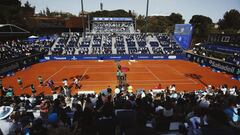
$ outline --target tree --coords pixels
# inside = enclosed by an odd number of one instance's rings
[[[209,35],[212,28],[213,28],[213,24],[212,19],[206,16],[199,15],[196,15],[192,16],[192,17],[189,23],[191,23],[193,27],[193,36],[197,37],[201,37],[205,38]]]
[[[18,16],[20,12],[21,8],[21,2],[18,0],[0,0],[0,10],[1,8],[0,15],[0,23],[16,23],[18,20]]]
[[[167,17],[172,25],[178,24],[182,24],[186,21],[182,18],[182,15],[178,13],[171,13],[171,15]]]
[[[222,30],[227,33],[236,33],[239,29],[240,31],[240,12],[237,10],[233,9],[229,11],[228,11],[224,14],[223,19],[220,19],[218,23],[220,27],[219,26],[220,30]]]
[[[51,16],[51,12],[49,8],[47,6],[46,8],[46,16]]]

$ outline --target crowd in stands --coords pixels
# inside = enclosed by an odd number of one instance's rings
[[[173,38],[173,37],[167,35],[159,34],[154,35],[156,36],[160,44],[163,48],[163,51],[167,54],[171,55],[172,54],[181,54],[183,51],[181,47],[180,49],[180,47]]]
[[[85,47],[83,48],[82,46],[79,51],[80,56],[81,55],[85,55],[89,54],[89,48]]]
[[[131,27],[133,27],[133,24],[130,22],[95,22],[94,24],[93,22],[92,30],[93,32],[102,33],[114,33],[119,32],[130,33]]]
[[[126,54],[126,51],[124,47],[118,47],[117,50],[117,54],[122,54],[122,55]]]
[[[214,58],[219,59],[223,61],[231,63],[235,65],[240,65],[240,53],[236,52],[232,53],[224,53],[214,50],[216,51],[212,50],[209,50],[203,43],[202,45],[193,47],[192,51],[193,51],[194,54],[197,54],[202,56]]]
[[[154,54],[163,54],[163,52],[161,48],[159,47],[155,47],[153,48],[152,49]]]
[[[136,40],[137,42],[139,47],[146,47],[147,43],[146,42],[146,36],[147,38],[146,34],[137,34],[136,36],[135,34]]]
[[[144,33],[140,34],[120,33],[116,34],[98,33],[97,34],[91,33],[86,34],[85,37],[80,37],[78,33],[63,33],[59,38],[56,45],[53,46],[51,50],[52,50],[51,54],[56,55],[64,55],[85,54],[83,55],[90,54],[132,54],[166,54],[171,55],[182,54],[183,50],[172,37],[165,34],[150,34],[148,35]],[[91,51],[82,51],[87,49],[81,49],[83,48],[87,48]]]
[[[103,46],[106,47],[112,47],[112,37],[109,33],[108,35],[103,35],[103,40],[102,38]]]
[[[171,85],[165,89],[156,93],[152,91],[137,90],[134,94],[131,87],[126,89],[116,87],[113,91],[110,86],[98,94],[74,95],[63,93],[55,93],[51,96],[46,96],[42,94],[36,96],[26,95],[17,96],[11,95],[2,95],[0,102],[0,129],[3,134],[22,134],[39,135],[43,134],[70,135],[72,134],[95,135],[156,135],[171,132],[169,128],[174,123],[178,123],[177,132],[187,135],[238,135],[240,132],[240,93],[236,86],[229,88],[226,84],[217,88],[210,85],[204,90],[189,92],[176,92],[176,85]],[[0,89],[5,89],[2,85]]]
[[[52,50],[50,50],[55,40],[53,39],[48,39],[44,40],[37,40],[29,42],[29,41],[20,40],[12,41],[0,42],[0,63],[4,63],[24,57],[34,55],[32,54],[40,53],[44,53],[48,54],[47,53]]]

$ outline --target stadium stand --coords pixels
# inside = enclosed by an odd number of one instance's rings
[[[1,42],[0,45],[0,58],[1,64],[4,63],[20,58],[28,56],[31,56],[32,54],[41,53],[48,53],[52,51],[50,50],[52,46],[55,41],[55,39],[49,39],[51,38],[44,40],[36,40],[33,42],[23,41],[19,40],[15,41],[11,41]]]
[[[217,38],[221,40],[221,41],[216,40],[216,39],[215,35],[211,35],[209,38],[209,40],[207,42],[199,44],[200,45],[196,46],[192,49],[193,53],[203,56],[211,57],[227,62],[231,63],[235,65],[239,65],[240,63],[240,48],[239,43],[232,43],[224,41],[222,40],[226,38],[229,39],[230,39],[230,36],[226,35],[220,35],[222,36]],[[215,39],[212,39],[213,38]]]
[[[148,91],[140,90],[135,93],[124,88],[119,90],[118,85],[114,91],[109,87],[97,94],[82,94],[71,95],[70,87],[66,86],[59,86],[60,92],[55,94],[55,85],[49,80],[45,83],[52,88],[53,95],[35,94],[34,87],[30,86],[32,91],[32,95],[25,94],[20,96],[14,95],[14,90],[11,86],[3,87],[0,78],[0,87],[2,96],[0,99],[1,108],[0,106],[0,127],[2,134],[31,134],[35,135],[45,134],[49,135],[56,134],[74,135],[78,134],[89,135],[149,135],[172,134],[205,135],[211,134],[215,135],[235,135],[239,134],[240,110],[236,107],[240,107],[240,93],[237,86],[229,87],[225,85],[218,87],[208,85],[205,89],[191,92],[177,92],[174,84],[164,89],[150,90]],[[136,33],[131,22],[104,22],[95,20],[92,27],[92,32],[87,34],[83,37],[78,33],[63,33],[56,39],[51,39],[42,41],[38,40],[31,43],[20,41],[10,41],[0,43],[0,64],[9,61],[34,54],[40,52],[48,54],[50,56],[65,56],[70,55],[74,56],[83,55],[107,55],[111,54],[132,55],[138,54],[157,55],[173,55],[182,54],[183,50],[171,35],[155,33],[149,34]],[[206,43],[194,48],[193,53],[203,56],[207,56],[226,61],[239,65],[239,52],[234,50],[239,50],[239,47]]]

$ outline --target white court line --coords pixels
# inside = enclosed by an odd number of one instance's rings
[[[44,80],[44,84],[45,83],[51,78],[60,72],[66,67],[64,66],[61,68],[53,74],[46,79]],[[40,84],[38,87],[41,86]]]
[[[85,70],[85,71],[81,77],[79,81],[81,82],[83,78],[87,72],[89,68],[88,68],[86,69]]]
[[[43,83],[45,83],[51,78],[60,72],[66,67],[64,66],[61,68],[53,74],[50,76],[45,80],[44,81]],[[39,83],[38,87],[42,87]]]
[[[111,65],[108,66],[104,65],[69,65],[64,67],[67,67],[65,68],[71,67],[75,68],[82,67],[90,67],[88,68],[97,67],[99,68],[104,67],[111,67],[115,68],[115,66]],[[129,65],[129,67],[133,67],[134,69],[134,67],[138,68],[142,68],[146,67],[142,65],[137,66],[139,65]],[[148,65],[148,67],[158,67],[169,66],[167,65],[163,64],[165,65],[156,65],[154,66]]]
[[[154,86],[158,84],[159,83],[153,83],[149,84],[145,83],[147,84],[137,84],[131,83],[132,85],[143,86]],[[100,84],[101,85],[97,84],[95,85],[93,84],[83,84],[83,87],[92,86],[106,86],[107,84],[102,85]],[[196,85],[198,84],[188,83],[174,83],[179,85],[183,85],[190,84],[188,85],[192,84],[190,85]],[[165,84],[173,84],[171,83],[160,83],[164,85]],[[118,84],[116,82],[112,82],[114,83],[110,83],[113,84]]]
[[[162,80],[158,78],[147,66],[143,66],[146,68],[144,69],[147,69],[149,73],[150,73],[159,81],[160,81]]]
[[[166,64],[168,67],[175,71],[178,75],[183,76],[185,77],[185,75],[176,69],[167,64]],[[190,78],[186,77],[189,81],[190,80],[194,82],[194,84],[198,84],[196,81]]]
[[[113,67],[106,66],[104,67],[100,67],[98,66],[94,67],[96,66],[90,67],[87,66],[83,67],[75,67],[67,66],[64,68],[115,68]]]
[[[154,80],[126,80],[129,82],[178,82],[176,81],[181,82],[181,79],[178,80],[160,80],[162,81]],[[90,82],[88,83],[93,82],[117,82],[115,81],[81,81],[84,82],[82,83],[87,82],[85,83]],[[186,81],[186,83],[189,83],[185,80],[187,79],[182,79],[182,81]],[[54,82],[57,83],[62,83],[60,82]],[[194,84],[193,82],[192,84]]]
[[[90,74],[117,74],[114,72],[89,72],[91,73],[87,73]],[[143,73],[148,74],[149,74],[149,72],[127,72],[127,74],[145,74]]]

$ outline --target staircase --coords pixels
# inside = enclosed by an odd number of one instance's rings
[[[127,37],[123,36],[124,40],[124,43],[126,54],[129,54],[128,46],[127,43],[126,38]]]
[[[116,44],[116,37],[112,37],[112,54],[117,54],[117,50],[115,46]]]

